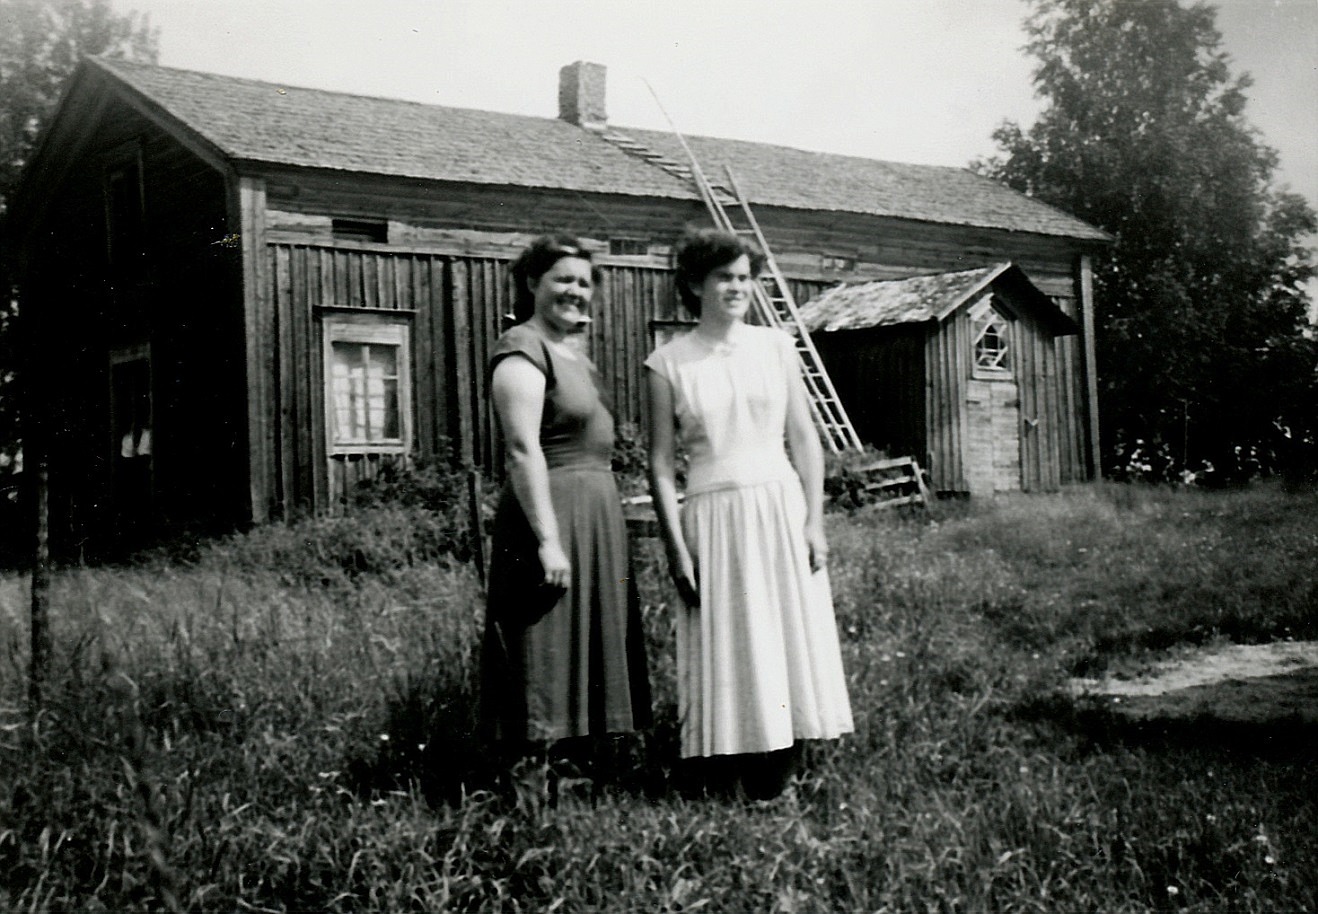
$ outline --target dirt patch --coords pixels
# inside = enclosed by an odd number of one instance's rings
[[[1318,724],[1318,642],[1288,641],[1262,645],[1229,645],[1192,651],[1172,659],[1160,661],[1134,673],[1113,673],[1101,679],[1072,679],[1068,691],[1077,698],[1101,701],[1112,713],[1138,720],[1198,718],[1210,718],[1233,723],[1263,723],[1273,721],[1296,721],[1311,725]]]

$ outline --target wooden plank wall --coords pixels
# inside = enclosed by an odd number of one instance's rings
[[[589,349],[591,357],[609,386],[612,409],[621,435],[632,436],[643,434],[648,411],[643,362],[654,346],[650,325],[651,320],[678,320],[680,310],[671,273],[665,269],[636,266],[606,265],[602,267],[603,281],[592,309],[596,318],[589,331]]]
[[[1055,491],[1064,480],[1072,481],[1075,471],[1075,432],[1081,418],[1066,408],[1067,391],[1072,381],[1063,367],[1062,337],[1055,337],[1044,327],[1027,317],[1021,316],[1011,322],[1011,347],[1015,390],[1019,399],[1019,426],[1015,431],[994,425],[994,435],[1012,435],[1016,441],[1003,445],[1020,449],[1020,489],[1026,492]],[[968,340],[971,329],[963,311],[955,317],[963,326]]]
[[[460,445],[464,458],[479,466],[492,468],[499,457],[495,422],[489,401],[487,367],[490,352],[496,339],[509,322],[508,318],[513,306],[513,291],[506,260],[483,257],[451,257],[448,261],[452,276],[452,298],[444,306],[453,322],[451,362],[445,378],[457,408],[453,439]]]
[[[273,382],[279,393],[278,426],[273,444],[278,457],[278,485],[288,514],[333,511],[355,484],[372,477],[395,458],[378,455],[329,455],[324,418],[323,315],[341,310],[409,315],[412,328],[415,451],[426,458],[446,451],[451,443],[459,445],[464,460],[491,470],[503,457],[489,399],[486,367],[490,352],[513,307],[507,259],[412,250],[403,252],[280,240],[267,245],[278,353]],[[668,269],[605,263],[588,344],[607,386],[615,416],[624,434],[642,429],[646,405],[642,363],[651,348],[650,320],[676,317],[676,297]]]
[[[459,232],[447,243],[427,235],[388,245],[346,241],[304,233],[289,213],[279,213],[270,243],[276,275],[280,257],[313,256],[315,281],[301,279],[291,260],[280,283],[281,321],[287,321],[286,346],[306,346],[302,371],[292,355],[280,365],[289,380],[280,387],[289,428],[281,430],[280,472],[291,501],[318,511],[335,503],[354,482],[377,471],[380,458],[326,459],[323,415],[318,306],[411,311],[413,322],[416,450],[423,455],[437,453],[450,440],[475,465],[493,469],[502,458],[488,399],[485,366],[491,344],[505,325],[512,301],[506,266],[517,250]],[[643,428],[646,408],[641,363],[651,347],[649,321],[685,317],[676,301],[669,269],[663,258],[613,258],[600,256],[603,276],[587,344],[608,385],[619,426]],[[965,382],[968,376],[969,329],[950,322],[947,332],[925,342],[927,373],[922,380],[926,416],[921,434],[937,488],[965,492],[966,482],[961,446],[965,436]],[[1046,488],[1087,478],[1083,452],[1088,444],[1084,429],[1060,417],[1075,414],[1068,401],[1084,401],[1083,377],[1074,343],[1068,339],[1031,340],[1020,356],[1045,369],[1041,385],[1027,394],[1057,417],[1048,427],[1066,429],[1060,438],[1044,440],[1027,461],[1027,485]],[[1002,261],[1004,252],[970,230],[958,232],[916,228],[909,239],[877,241],[873,256],[892,255],[893,275],[912,275],[925,265]],[[800,304],[835,283],[836,277],[793,272],[789,281]],[[1028,252],[1048,288],[1064,285],[1052,248],[1046,243]],[[830,230],[809,224],[796,232],[817,241]],[[849,225],[837,235],[852,237]]]
[[[970,328],[962,310],[945,321],[941,327],[927,336],[925,344],[928,400],[927,434],[932,488],[936,491],[969,492],[970,488],[964,461],[964,450],[967,441],[966,386],[970,371],[969,364]]]
[[[450,330],[444,309],[446,264],[441,258],[414,254],[387,254],[322,246],[277,243],[267,245],[278,353],[274,370],[279,399],[277,440],[279,482],[286,515],[331,510],[355,484],[372,477],[395,458],[384,455],[348,455],[329,458],[325,424],[322,316],[328,308],[409,314],[412,323],[413,375],[418,400],[424,397],[428,408],[417,410],[414,432],[418,451],[429,456],[448,432],[447,423],[436,421],[448,411],[448,385],[435,383],[450,361],[446,355]]]

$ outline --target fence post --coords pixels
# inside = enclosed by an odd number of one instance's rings
[[[35,474],[35,549],[31,574],[31,647],[29,673],[29,704],[31,717],[34,721],[41,708],[45,686],[49,673],[51,650],[51,636],[49,628],[49,569],[48,470],[44,459],[39,459]]]
[[[470,542],[479,581],[483,589],[487,585],[483,525],[482,519],[481,475],[479,470],[473,468],[467,473],[468,493],[468,505]]]

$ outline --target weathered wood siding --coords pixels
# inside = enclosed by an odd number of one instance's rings
[[[930,397],[929,410],[931,466],[935,489],[976,493],[1019,489],[1027,492],[1054,491],[1064,482],[1078,481],[1084,462],[1076,447],[1084,417],[1066,405],[1074,389],[1074,376],[1065,369],[1068,337],[1056,336],[1024,314],[1011,321],[1012,380],[973,379],[973,331],[966,307],[947,318],[926,343],[932,377],[931,392],[942,390],[944,395]],[[1016,472],[1020,478],[1014,485],[1005,477]]]
[[[457,445],[463,458],[490,469],[502,458],[489,396],[486,366],[494,341],[507,325],[513,299],[507,259],[396,249],[381,245],[277,241],[267,246],[277,354],[272,371],[278,400],[270,450],[277,455],[277,475],[270,494],[290,512],[332,511],[353,486],[397,458],[385,455],[330,455],[326,433],[322,322],[327,315],[346,312],[407,314],[411,320],[414,451],[428,458]],[[645,408],[642,362],[650,347],[650,320],[674,317],[675,296],[669,271],[658,268],[604,263],[587,345],[606,382],[615,414],[625,432],[643,425]]]
[[[996,493],[1022,491],[1022,423],[1018,383],[1013,379],[987,379],[969,378],[967,385],[964,462],[969,494],[973,496],[990,496]]]
[[[971,342],[969,322],[961,310],[925,336],[925,349],[929,469],[932,489],[942,492],[967,492],[971,491],[967,459],[968,436],[967,386],[970,376],[970,357]]]

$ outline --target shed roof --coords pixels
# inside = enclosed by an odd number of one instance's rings
[[[557,119],[465,109],[327,91],[94,57],[85,66],[108,80],[113,91],[128,91],[154,115],[186,130],[223,156],[239,162],[306,167],[421,179],[692,200],[699,199],[692,185],[648,160],[627,153],[594,131]],[[1109,240],[1105,232],[1057,209],[962,168],[895,163],[752,142],[698,136],[686,138],[704,168],[713,177],[730,165],[753,203],[805,210],[845,212],[1099,241]],[[610,127],[679,162],[687,160],[677,136],[655,131]]]
[[[1014,293],[1013,297],[1027,306],[1058,334],[1078,333],[1078,326],[1034,285],[1019,267],[1008,262],[976,269],[840,285],[826,290],[800,307],[801,322],[810,333],[852,330],[942,320],[973,299],[983,290],[996,284]]]

